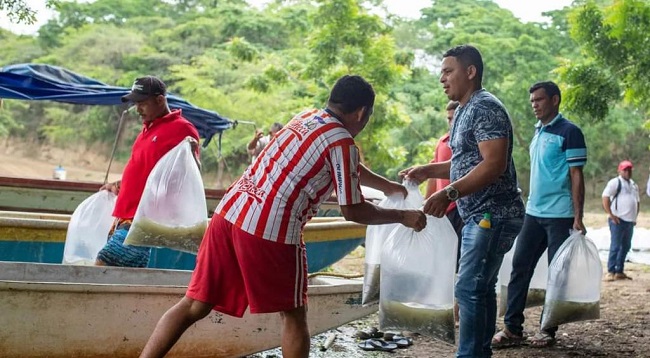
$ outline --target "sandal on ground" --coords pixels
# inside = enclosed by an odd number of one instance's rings
[[[398,335],[395,335],[390,342],[396,344],[398,348],[406,348],[412,345],[414,340],[410,337],[406,337]]]
[[[523,336],[519,336],[515,335],[504,329],[496,333],[493,337],[491,343],[491,348],[504,348],[518,345],[522,344],[524,340],[525,340]]]
[[[386,351],[390,352],[398,348],[397,344],[393,343],[389,343],[381,339],[368,339],[358,344],[359,348],[363,350],[370,351]]]
[[[542,331],[536,334],[532,337],[528,337],[528,342],[532,347],[541,348],[548,347],[554,345],[556,342],[556,338],[547,333]]]
[[[620,272],[622,273],[615,273],[614,275],[614,279],[617,280],[632,280],[632,278],[624,273]]]

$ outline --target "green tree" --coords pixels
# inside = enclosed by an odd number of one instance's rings
[[[0,0],[0,12],[6,13],[9,21],[13,23],[20,24],[22,23],[27,24],[33,24],[36,20],[36,11],[29,6],[24,0]],[[57,0],[47,0],[45,5],[49,8],[57,6],[60,2]]]
[[[571,26],[571,35],[581,46],[585,60],[573,64],[567,63],[564,72],[566,81],[572,85],[569,89],[576,104],[576,109],[600,120],[606,116],[610,107],[622,100],[640,108],[646,112],[650,109],[647,104],[650,97],[650,90],[647,85],[650,80],[650,39],[647,35],[650,31],[650,3],[642,0],[615,0],[604,6],[591,0],[576,8],[569,18]]]
[[[356,139],[362,153],[372,153],[372,155],[364,155],[364,161],[379,173],[387,173],[403,163],[407,153],[402,145],[390,145],[390,129],[407,124],[410,119],[406,114],[403,104],[397,102],[390,95],[390,87],[408,73],[408,67],[397,62],[397,48],[393,38],[390,34],[391,29],[376,15],[371,15],[363,5],[376,5],[375,3],[356,0],[320,0],[318,8],[312,18],[312,35],[308,41],[310,46],[311,56],[305,75],[323,86],[319,94],[320,103],[325,103],[328,90],[337,78],[344,74],[358,74],[364,76],[373,86],[377,94],[374,115],[367,127]]]

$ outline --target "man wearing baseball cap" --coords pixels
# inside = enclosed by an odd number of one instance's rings
[[[147,178],[158,160],[188,136],[195,139],[196,143],[193,147],[198,160],[198,143],[199,137],[196,128],[182,116],[180,110],[171,111],[168,106],[166,96],[166,86],[163,81],[153,76],[147,76],[136,79],[129,93],[122,97],[122,102],[132,102],[143,121],[143,126],[132,147],[132,153],[124,169],[121,180],[106,184],[99,190],[108,190],[118,195],[113,215],[116,219],[106,244],[99,252],[95,264],[102,266],[146,267],[148,265],[151,248],[132,246],[123,244],[141,198]]]
[[[611,179],[607,184],[602,194],[602,199],[603,207],[608,216],[608,222],[611,235],[611,239],[607,269],[608,273],[605,278],[606,281],[632,279],[624,273],[624,265],[627,254],[631,247],[631,242],[635,225],[639,211],[640,201],[639,189],[635,182],[631,179],[633,167],[632,161],[626,160],[619,162],[618,169],[618,177]]]

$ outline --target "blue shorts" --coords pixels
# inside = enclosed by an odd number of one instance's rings
[[[109,234],[108,243],[98,252],[97,259],[101,261],[108,266],[137,267],[147,267],[150,258],[151,248],[138,246],[124,245],[124,241],[127,235],[131,225],[130,221],[126,222],[117,222],[115,229]]]

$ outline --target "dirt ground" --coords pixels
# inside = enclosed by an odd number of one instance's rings
[[[522,358],[527,357],[615,357],[650,357],[650,266],[646,265],[627,263],[626,272],[634,280],[602,282],[600,307],[601,311],[601,319],[567,324],[561,326],[558,332],[556,345],[549,348],[534,348],[526,345],[494,351],[494,357]],[[344,357],[348,358],[375,357],[411,358],[428,357],[454,357],[455,347],[440,341],[417,335],[413,338],[415,344],[405,349],[399,349],[390,353],[363,351],[356,346],[357,342],[353,335],[359,330],[366,330],[372,327],[378,327],[378,315],[373,315],[312,338],[311,357]],[[363,249],[360,248],[333,267],[334,271],[343,273],[360,272],[363,268]],[[525,333],[529,335],[535,334],[539,326],[541,307],[526,309]],[[331,348],[327,351],[320,350],[325,340],[332,334],[336,334],[336,338]],[[280,357],[278,349],[250,357],[261,358]],[[497,326],[502,328],[502,321],[498,320]]]
[[[534,348],[527,345],[495,350],[493,358],[519,358],[536,357],[541,358],[598,357],[650,357],[650,265],[626,263],[626,272],[633,280],[602,282],[600,308],[601,318],[597,320],[572,323],[560,326],[557,336],[557,344],[548,348]],[[355,321],[331,331],[313,337],[310,358],[353,358],[376,357],[411,358],[431,357],[436,358],[454,357],[455,347],[437,340],[417,335],[413,339],[415,344],[405,349],[399,349],[390,353],[364,351],[357,347],[358,341],[354,335],[360,330],[367,330],[372,327],[379,327],[377,313],[361,320]],[[331,267],[334,273],[350,274],[362,273],[364,265],[364,248],[360,247]],[[541,307],[533,307],[525,310],[526,321],[524,327],[526,335],[534,335],[538,330],[541,311]],[[589,227],[601,227],[606,221],[606,217],[600,213],[586,213],[585,224]],[[249,358],[278,358],[282,356],[278,349],[250,356]],[[650,214],[642,212],[639,218],[639,226],[650,227]],[[337,335],[333,345],[326,351],[321,350],[323,343],[333,334]],[[502,328],[502,316],[497,322],[497,327]]]
[[[103,182],[108,168],[110,153],[110,148],[106,149],[88,148],[83,147],[64,149],[45,146],[39,146],[33,143],[19,142],[5,138],[0,144],[0,176],[42,179],[52,179],[53,173],[56,166],[61,165],[66,171],[66,180],[93,182]],[[109,181],[120,179],[120,174],[123,169],[123,164],[114,161],[111,166],[111,171],[109,175]],[[95,153],[108,153],[104,156]]]
[[[493,356],[514,358],[535,357],[650,357],[650,266],[637,264],[627,264],[626,272],[633,280],[602,283],[601,316],[598,320],[567,324],[560,327],[557,344],[553,347],[542,349],[525,346],[496,350]],[[5,142],[0,148],[0,175],[37,178],[51,178],[54,167],[60,163],[66,168],[68,180],[92,181],[97,182],[103,181],[108,161],[105,157],[92,154],[92,150],[66,150],[43,148],[37,150],[26,145],[17,145]],[[422,336],[415,336],[413,346],[390,353],[368,352],[359,349],[354,335],[357,331],[379,326],[376,314],[314,337],[310,357],[339,357],[344,358],[379,357],[453,357],[455,348],[448,344]],[[364,249],[360,247],[331,268],[335,273],[363,273]],[[525,310],[526,317],[525,330],[529,335],[535,334],[542,308],[537,307]],[[586,213],[585,224],[589,227],[599,227],[606,223],[606,216],[603,212]],[[281,357],[278,349],[250,356],[250,358],[264,358]],[[124,164],[114,163],[109,180],[117,180]],[[638,227],[650,227],[650,214],[641,213]],[[326,352],[320,349],[324,341],[333,334],[337,334],[333,344]]]
[[[626,263],[626,272],[633,280],[602,282],[600,307],[601,311],[601,318],[597,320],[572,323],[561,326],[557,334],[557,343],[551,348],[534,348],[527,345],[495,350],[493,357],[497,358],[552,357],[556,358],[571,357],[650,357],[650,265]],[[363,351],[356,346],[357,342],[353,335],[359,330],[366,330],[372,327],[379,327],[377,314],[365,318],[312,338],[312,352],[309,357],[343,357],[347,358],[376,357],[412,358],[429,357],[454,357],[455,347],[437,340],[415,335],[413,345],[405,349],[399,349],[390,353]],[[365,250],[361,247],[331,267],[334,272],[350,274],[363,272]],[[525,310],[526,321],[524,327],[526,335],[534,335],[538,331],[541,312],[541,307],[533,307]],[[600,212],[586,213],[584,221],[587,227],[602,227],[606,222],[606,215]],[[325,352],[319,350],[327,337],[336,332],[336,338],[332,348]],[[650,213],[642,212],[639,216],[638,227],[650,228]],[[272,358],[272,355],[255,355],[254,358]],[[503,327],[501,316],[496,323],[499,328]]]

